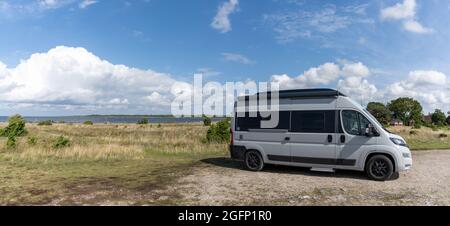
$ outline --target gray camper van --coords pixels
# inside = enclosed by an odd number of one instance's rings
[[[251,106],[249,99],[257,98],[263,94],[270,97],[271,93],[260,93],[253,96],[243,96],[238,98],[235,104],[234,115],[231,125],[231,141],[230,150],[232,159],[242,160],[246,168],[252,171],[261,171],[265,164],[287,165],[292,166],[307,167],[315,171],[328,171],[333,172],[338,169],[365,171],[370,179],[381,181],[390,179],[395,172],[409,170],[412,166],[412,158],[411,153],[404,139],[388,131],[365,109],[355,101],[336,90],[330,89],[312,89],[308,90],[290,90],[277,92],[279,107],[278,111],[279,121],[275,128],[261,128],[261,122],[269,119],[261,116],[271,112],[263,112],[259,110],[261,106]]]

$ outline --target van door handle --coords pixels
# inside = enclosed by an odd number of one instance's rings
[[[333,139],[332,135],[328,135],[327,140],[328,138],[328,143],[330,143],[334,140]]]
[[[285,137],[284,141],[285,140],[286,141],[290,141],[290,137]]]
[[[345,143],[346,141],[346,136],[345,135],[341,135],[340,139],[341,143]]]

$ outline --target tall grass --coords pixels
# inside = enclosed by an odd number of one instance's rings
[[[450,149],[450,132],[447,127],[433,129],[431,128],[423,127],[419,129],[414,129],[410,127],[390,127],[389,130],[394,133],[398,134],[405,138],[407,142],[411,149],[416,150],[421,150],[442,149]]]
[[[199,155],[211,153],[226,153],[227,144],[209,144],[202,142],[206,134],[208,128],[199,123],[195,124],[164,124],[160,127],[153,125],[144,125],[126,124],[108,125],[56,124],[46,127],[38,126],[35,124],[27,124],[27,128],[29,132],[28,136],[19,138],[17,148],[11,151],[5,149],[0,150],[4,155],[12,158],[29,159],[34,159],[42,157],[51,158],[92,159],[96,160],[107,159],[140,159],[145,157],[145,155],[157,153],[164,154],[186,154]],[[54,148],[53,144],[61,135],[70,140],[70,146],[61,148]],[[1,138],[0,146],[4,148],[6,140]],[[31,138],[34,142],[29,142]]]

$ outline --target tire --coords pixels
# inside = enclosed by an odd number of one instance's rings
[[[371,157],[367,163],[366,166],[366,172],[369,178],[376,181],[385,181],[390,179],[394,173],[393,171],[394,167],[393,168],[393,163],[387,156],[383,155],[376,155],[372,157]]]
[[[251,171],[261,171],[264,167],[264,163],[263,159],[261,155],[258,151],[252,150],[250,150],[245,153],[244,164],[245,168]]]

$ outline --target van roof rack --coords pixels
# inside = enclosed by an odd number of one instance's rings
[[[280,90],[279,93],[279,99],[296,98],[326,98],[330,97],[347,96],[342,93],[336,90],[332,89],[296,89],[292,90]],[[272,92],[268,91],[270,92],[265,92],[254,94],[258,96],[262,94],[266,94],[270,96]],[[248,97],[250,96],[246,96],[246,100]]]

